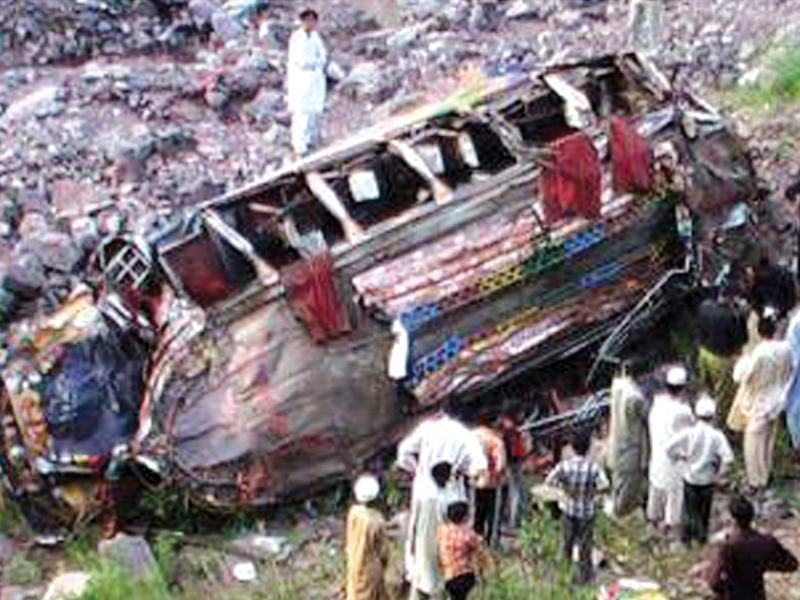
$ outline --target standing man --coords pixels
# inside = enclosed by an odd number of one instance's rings
[[[703,300],[698,307],[696,316],[700,345],[698,358],[699,381],[719,403],[718,407],[723,418],[729,413],[736,391],[736,385],[733,379],[733,371],[737,357],[748,340],[747,318],[745,312],[738,307],[729,290],[721,289],[716,297],[709,297]]]
[[[380,495],[380,484],[374,476],[366,474],[358,478],[354,487],[355,503],[348,512],[346,531],[346,555],[347,563],[346,600],[390,600],[385,581],[385,573],[389,558],[390,545],[386,530],[386,523],[381,513],[372,506]]]
[[[624,373],[613,380],[611,390],[610,422],[608,441],[608,463],[612,476],[612,512],[615,517],[623,517],[644,505],[644,483],[647,464],[647,413],[648,405],[644,394],[633,378]]]
[[[525,437],[518,424],[518,418],[516,414],[510,413],[504,413],[501,417],[499,423],[505,446],[509,473],[504,493],[507,505],[507,520],[510,528],[515,529],[520,525],[520,510],[522,503],[523,486],[522,469],[528,450]]]
[[[488,546],[492,546],[497,540],[499,531],[501,490],[507,475],[507,456],[503,439],[500,434],[491,427],[488,415],[482,414],[479,421],[480,425],[474,431],[484,451],[488,464],[487,476],[475,482],[475,512],[474,527],[476,532],[481,535]]]
[[[437,530],[446,501],[466,497],[466,492],[461,484],[465,475],[474,479],[485,476],[488,466],[482,446],[472,431],[448,414],[441,414],[422,421],[399,445],[397,455],[397,466],[405,471],[414,473],[412,488],[411,513],[405,551],[406,577],[411,586],[411,600],[430,597],[436,593],[440,582],[437,551]]]
[[[547,476],[545,484],[563,489],[567,501],[563,504],[564,552],[566,560],[571,563],[573,558],[573,550],[576,545],[579,550],[580,569],[578,583],[590,583],[593,579],[592,553],[594,525],[598,494],[607,489],[609,484],[604,472],[588,455],[591,444],[591,436],[586,433],[575,435],[572,444],[575,456],[562,460]]]
[[[287,104],[291,117],[291,140],[292,148],[296,156],[304,156],[320,144],[321,139],[322,121],[327,91],[326,70],[328,62],[328,54],[322,39],[317,30],[318,16],[315,10],[307,9],[300,13],[301,27],[292,34],[289,42],[287,80]]]
[[[649,427],[651,450],[649,473],[650,484],[647,511],[649,521],[653,527],[658,528],[663,525],[666,534],[677,529],[680,524],[683,498],[683,488],[682,465],[673,462],[667,452],[668,444],[684,429],[692,425],[693,415],[684,398],[688,381],[688,375],[686,369],[680,365],[668,369],[666,380],[666,391],[655,395],[649,417]]]
[[[744,433],[745,466],[748,483],[752,492],[760,492],[767,486],[770,475],[779,416],[785,407],[787,389],[791,382],[794,367],[791,348],[787,340],[774,340],[777,330],[777,314],[767,307],[766,315],[759,320],[758,332],[762,340],[752,351],[738,362],[734,371],[734,380],[740,385],[727,421],[730,429]]]
[[[716,411],[716,403],[707,395],[703,395],[698,401],[695,407],[696,423],[691,427],[682,431],[669,444],[667,452],[671,459],[687,461],[684,476],[684,496],[682,541],[689,546],[694,540],[704,545],[707,540],[715,484],[721,475],[733,461],[734,457],[727,439],[723,433],[712,425]]]
[[[735,530],[732,535],[722,546],[710,570],[708,582],[714,593],[716,600],[766,600],[763,574],[770,571],[785,572],[797,571],[798,561],[775,537],[757,532],[753,529],[754,507],[745,497],[738,497],[731,500],[730,511],[735,523]]]

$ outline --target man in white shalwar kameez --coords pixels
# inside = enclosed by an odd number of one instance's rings
[[[321,140],[323,114],[325,106],[327,87],[326,70],[328,62],[328,54],[322,39],[317,30],[318,16],[314,10],[304,10],[300,15],[301,27],[294,32],[289,40],[287,82],[287,106],[291,116],[291,143],[296,156],[303,156],[318,146]]]
[[[617,517],[623,517],[643,505],[645,475],[647,464],[647,418],[648,404],[643,392],[632,378],[624,374],[615,378],[612,383],[610,403],[610,420],[607,455],[608,465],[612,474],[612,514]]]
[[[481,444],[472,431],[459,421],[447,415],[443,414],[427,419],[419,424],[413,432],[401,442],[398,448],[397,465],[403,470],[414,473],[409,530],[406,541],[405,562],[407,579],[411,586],[411,600],[433,596],[439,587],[439,574],[437,550],[437,527],[447,503],[458,497],[466,499],[466,491],[463,485],[463,476],[474,478],[484,476],[488,468],[488,463]],[[449,465],[446,477],[442,477],[443,465]],[[440,477],[434,477],[435,466]]]
[[[671,367],[667,373],[666,391],[655,394],[649,416],[649,428],[651,451],[649,470],[649,493],[647,511],[648,519],[654,527],[664,526],[665,533],[676,532],[681,523],[683,495],[683,475],[684,465],[673,461],[667,453],[669,444],[683,429],[691,426],[694,421],[692,410],[683,397],[688,381],[688,375],[684,367]]]
[[[771,472],[778,418],[785,407],[787,391],[792,380],[794,366],[791,346],[787,341],[773,339],[777,331],[777,323],[772,313],[768,312],[759,322],[758,329],[762,340],[752,351],[741,358],[734,369],[734,379],[739,385],[727,422],[730,429],[744,433],[745,468],[748,482],[753,491],[761,491],[767,486]]]

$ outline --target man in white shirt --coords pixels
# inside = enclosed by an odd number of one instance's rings
[[[289,42],[287,80],[287,104],[291,117],[291,142],[293,150],[297,156],[303,156],[318,146],[321,140],[322,122],[327,90],[326,70],[328,62],[328,54],[322,39],[317,30],[318,16],[315,10],[307,9],[300,13],[301,27],[292,34]]]
[[[466,498],[464,487],[458,485],[460,476],[467,476],[475,479],[485,475],[488,469],[488,462],[477,436],[461,422],[444,413],[422,421],[399,445],[397,455],[397,467],[414,474],[412,489],[411,513],[405,553],[407,578],[412,587],[411,600],[435,595],[439,583],[437,545],[437,529],[445,496]]]
[[[791,383],[794,367],[791,345],[785,340],[775,339],[777,331],[777,312],[768,308],[758,323],[758,332],[762,339],[752,351],[744,355],[736,364],[733,376],[739,387],[727,420],[727,425],[731,430],[744,433],[744,447],[745,469],[751,493],[760,493],[767,487],[771,473],[775,443],[779,418],[785,407],[787,391]]]
[[[721,475],[733,461],[734,456],[726,436],[712,424],[716,411],[716,404],[709,396],[703,395],[697,402],[695,409],[696,423],[675,436],[667,448],[667,452],[671,459],[677,461],[685,461],[686,467],[684,474],[684,495],[682,541],[688,545],[695,541],[703,544],[707,541],[714,489],[716,483]]]
[[[684,429],[692,425],[693,421],[692,412],[684,399],[688,378],[687,370],[682,365],[668,369],[666,381],[666,391],[656,394],[653,401],[648,420],[651,448],[649,471],[649,491],[647,511],[649,521],[653,527],[658,528],[663,525],[666,534],[677,529],[680,524],[683,498],[683,465],[672,461],[667,453],[667,448],[672,439]]]

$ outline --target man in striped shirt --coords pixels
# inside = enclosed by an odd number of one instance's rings
[[[589,583],[593,578],[592,555],[594,520],[597,504],[597,495],[609,487],[609,482],[602,468],[587,456],[590,448],[591,436],[585,433],[576,435],[572,443],[576,455],[562,460],[548,476],[545,483],[562,489],[567,497],[563,506],[564,550],[567,560],[571,562],[574,546],[578,547],[580,564],[579,583]]]

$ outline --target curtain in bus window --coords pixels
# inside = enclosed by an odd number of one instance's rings
[[[610,144],[611,152],[613,185],[615,192],[622,194],[627,193],[643,193],[648,191],[650,187],[650,151],[647,141],[637,130],[634,122],[625,117],[617,116],[610,119]]]
[[[299,261],[281,270],[281,278],[287,294],[288,301],[294,313],[306,327],[312,340],[319,343],[343,333],[350,331],[350,324],[348,311],[341,301],[336,285],[332,256],[328,253],[322,253],[313,256],[305,261]]]
[[[601,171],[598,153],[587,135],[583,133],[575,133],[551,143],[549,147],[551,153],[547,160],[541,181],[541,189],[545,207],[545,215],[548,224],[553,224],[563,219],[581,216],[591,220],[601,217]]]

